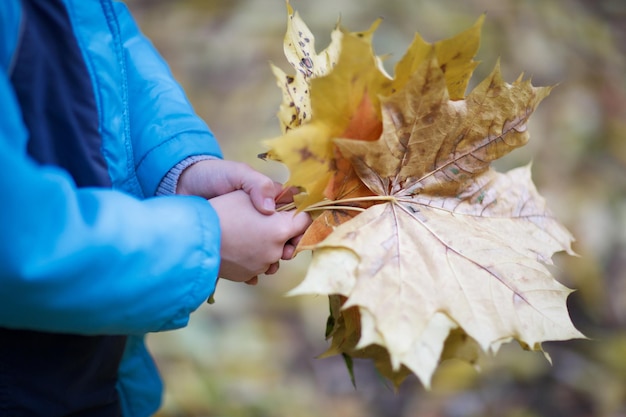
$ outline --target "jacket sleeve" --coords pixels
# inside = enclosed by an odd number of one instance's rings
[[[143,200],[109,189],[77,188],[66,172],[53,167],[36,165],[26,154],[27,134],[13,90],[4,71],[0,71],[0,105],[4,112],[0,120],[0,197],[0,326],[47,331],[89,334],[137,334],[180,327],[187,323],[189,314],[213,292],[219,266],[220,229],[216,213],[205,200],[195,197],[160,197]]]
[[[169,170],[179,162],[190,156],[203,154],[221,158],[222,155],[218,144],[204,121],[195,114],[183,90],[173,77],[168,66],[150,42],[141,32],[124,4],[116,2],[114,6],[123,46],[124,59],[128,82],[128,95],[132,144],[137,176],[144,195],[149,196],[155,195],[159,183]]]

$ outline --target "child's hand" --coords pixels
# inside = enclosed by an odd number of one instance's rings
[[[177,188],[177,194],[196,195],[209,199],[238,190],[243,190],[248,194],[254,206],[260,213],[269,214],[273,213],[275,209],[275,197],[282,187],[266,176],[256,171],[244,163],[215,159],[210,159],[197,162],[185,169],[180,176]]]
[[[280,259],[289,259],[293,256],[295,245],[311,222],[310,216],[305,213],[299,213],[294,215],[294,211],[275,212],[268,214],[260,213],[251,201],[251,197],[244,191],[234,191],[209,200],[219,216],[222,232],[220,277],[234,281],[256,283],[256,276],[263,273],[270,274],[275,273],[278,269],[278,263]],[[272,198],[279,194],[275,192]]]

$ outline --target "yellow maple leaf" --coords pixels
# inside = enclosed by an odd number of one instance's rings
[[[285,129],[284,135],[264,142],[270,147],[269,155],[273,158],[281,161],[290,169],[291,175],[287,184],[303,188],[307,192],[300,204],[305,206],[324,200],[324,191],[336,170],[333,140],[338,137],[343,137],[343,133],[350,127],[354,115],[366,95],[377,110],[380,106],[377,93],[390,84],[390,80],[381,72],[379,63],[372,53],[371,36],[379,23],[375,23],[368,31],[357,33],[342,32],[339,59],[329,75],[310,79],[308,91],[310,96],[311,114],[304,118],[298,129]],[[283,103],[282,108],[293,106]]]

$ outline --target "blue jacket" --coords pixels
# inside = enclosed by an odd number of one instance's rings
[[[179,162],[193,155],[222,156],[210,129],[194,113],[186,97],[149,41],[141,34],[124,4],[109,0],[1,0],[0,11],[0,196],[0,327],[15,331],[69,335],[85,338],[118,335],[126,339],[116,385],[124,416],[148,416],[160,406],[161,381],[142,340],[145,333],[185,327],[191,313],[214,291],[219,265],[219,221],[212,207],[203,198],[176,196],[154,197],[161,179]],[[10,345],[0,340],[0,348]]]

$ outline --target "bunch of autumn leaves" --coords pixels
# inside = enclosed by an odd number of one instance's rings
[[[310,30],[288,4],[288,26],[284,45],[286,57],[296,71],[292,76],[272,66],[284,98],[278,114],[284,135],[266,142],[270,149],[266,156],[284,163],[291,172],[288,184],[303,190],[296,200],[297,209],[310,211],[315,219],[298,247],[314,253],[305,279],[291,294],[328,294],[331,312],[327,334],[332,341],[327,354],[372,359],[381,373],[397,385],[412,372],[427,386],[440,361],[454,357],[475,363],[481,352],[495,353],[502,344],[515,339],[527,349],[541,350],[541,341],[584,337],[572,326],[565,303],[570,291],[555,280],[546,267],[555,252],[564,250],[571,254],[571,235],[553,218],[531,181],[529,165],[502,174],[493,170],[489,163],[528,142],[527,120],[540,101],[549,94],[550,87],[535,87],[521,77],[512,84],[504,83],[498,66],[465,97],[468,82],[477,64],[473,59],[479,45],[482,18],[471,28],[451,38],[430,45],[417,35],[403,58],[396,65],[394,78],[386,74],[371,45],[378,22],[365,32],[350,33],[337,26],[332,33],[329,47],[317,55]]]

